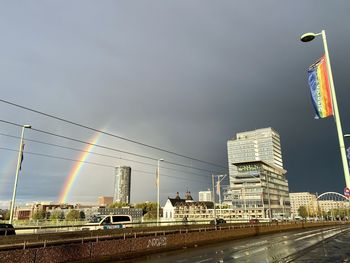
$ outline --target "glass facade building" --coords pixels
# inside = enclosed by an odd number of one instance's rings
[[[228,154],[229,166],[230,184],[229,188],[224,194],[225,203],[231,205],[233,209],[237,210],[237,214],[244,218],[273,218],[290,217],[290,205],[288,183],[286,176],[286,170],[283,169],[283,164],[279,134],[271,128],[265,128],[246,132],[238,133],[235,138],[228,141]]]

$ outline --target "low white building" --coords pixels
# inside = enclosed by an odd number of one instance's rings
[[[163,221],[181,221],[185,219],[185,217],[188,221],[203,220],[212,220],[215,216],[215,214],[217,218],[222,218],[229,221],[246,221],[253,218],[263,218],[263,214],[261,212],[260,214],[255,211],[241,210],[229,208],[221,208],[217,206],[214,212],[214,202],[199,201],[197,202],[193,200],[189,193],[186,193],[185,199],[180,198],[178,192],[177,195],[174,199],[169,197],[165,204],[163,208]]]
[[[163,220],[167,221],[178,220],[182,220],[186,217],[188,220],[203,219],[208,218],[208,219],[212,218],[212,211],[214,207],[213,202],[197,202],[193,201],[192,196],[191,198],[190,192],[186,192],[185,199],[181,199],[178,193],[175,198],[169,198],[163,208]]]
[[[212,190],[211,192],[208,188],[208,191],[200,191],[199,194],[199,201],[210,202],[212,202]]]

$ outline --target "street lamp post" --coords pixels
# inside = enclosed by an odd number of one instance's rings
[[[215,183],[214,174],[212,174],[212,198],[214,206],[213,214],[214,218],[215,221],[214,221],[216,225],[216,214],[215,199],[216,199],[215,196],[215,186],[214,188]]]
[[[218,190],[219,198],[219,203],[220,205],[219,212],[221,215],[221,191],[220,184],[224,179],[227,175],[216,175],[212,174],[212,197],[214,204],[214,217],[216,221],[216,216],[215,199],[215,176],[217,176],[217,180],[216,187],[217,185],[219,192]]]
[[[247,212],[246,197],[246,182],[243,182],[243,187],[241,192],[243,200],[244,210],[243,216],[244,220],[247,218],[247,214],[246,216]]]
[[[218,189],[219,198],[219,202],[220,206],[219,211],[220,217],[222,213],[221,209],[222,209],[221,191],[221,185],[220,187],[221,182],[225,179],[227,175],[226,174],[224,175],[218,175],[217,187]]]
[[[268,207],[269,213],[269,221],[271,221],[272,217],[271,202],[270,195],[269,182],[269,178],[267,173],[265,176],[267,187],[268,200],[268,204],[269,208]]]
[[[280,198],[282,205],[282,215],[283,213],[282,220],[284,221],[285,218],[286,220],[285,213],[285,205],[284,198],[282,197]]]
[[[350,177],[345,148],[343,135],[341,123],[339,114],[337,101],[333,78],[330,61],[329,56],[328,47],[327,43],[325,30],[320,31],[322,32],[316,34],[314,33],[306,33],[301,36],[301,42],[307,42],[312,41],[315,37],[321,35],[322,37],[325,54],[327,62],[327,69],[329,78],[329,82],[331,91],[332,103],[333,107],[334,117],[337,129],[341,155],[343,166],[345,180],[347,188],[350,188]]]
[[[157,227],[159,224],[159,217],[160,201],[160,162],[165,160],[163,159],[158,159],[157,164]]]
[[[23,150],[23,145],[24,131],[27,127],[29,129],[32,127],[29,125],[23,125],[22,128],[20,143],[19,151],[18,156],[16,172],[14,186],[13,190],[13,194],[11,202],[10,211],[10,216],[9,223],[12,224],[13,222],[14,212],[14,208],[16,195],[18,178],[19,173],[21,166]]]
[[[318,193],[316,193],[316,204],[317,208],[315,209],[317,209],[316,216],[317,214],[317,219],[321,218],[320,211],[319,202],[318,197]]]

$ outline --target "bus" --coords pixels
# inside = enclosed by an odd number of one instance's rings
[[[96,215],[92,216],[88,223],[81,228],[83,230],[89,230],[108,229],[120,229],[128,227],[131,227],[132,219],[133,218],[129,215]]]

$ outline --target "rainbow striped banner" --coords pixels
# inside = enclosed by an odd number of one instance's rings
[[[310,88],[311,93],[312,101],[316,114],[315,118],[324,118],[333,115],[333,110],[331,94],[326,61],[325,54],[319,60],[309,67],[308,72],[308,80]]]

